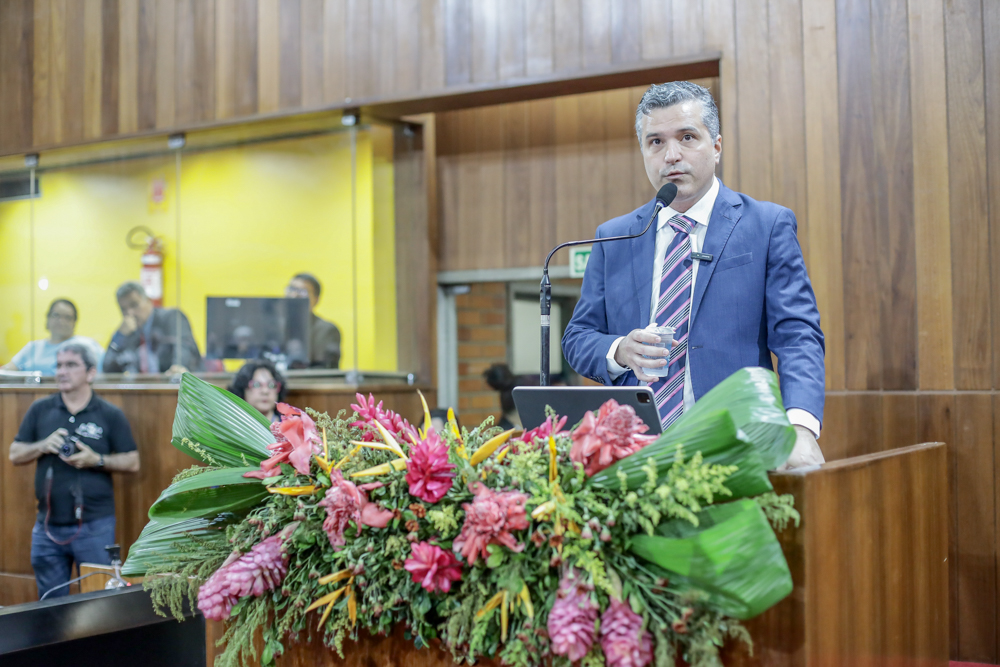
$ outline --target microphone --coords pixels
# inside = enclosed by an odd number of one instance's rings
[[[673,183],[667,183],[660,188],[656,195],[653,211],[644,229],[637,234],[592,239],[566,242],[558,245],[548,253],[543,266],[543,275],[540,286],[541,340],[540,386],[549,386],[550,356],[550,338],[551,284],[548,271],[549,263],[553,255],[559,250],[566,247],[638,238],[644,235],[649,229],[661,210],[669,206],[677,195],[677,186]]]

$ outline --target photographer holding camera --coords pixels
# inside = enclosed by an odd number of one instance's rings
[[[32,531],[31,560],[40,596],[71,579],[73,563],[88,562],[110,564],[109,557],[104,547],[115,542],[115,510],[111,472],[137,473],[140,466],[139,455],[126,417],[120,409],[95,395],[91,386],[98,371],[93,350],[79,342],[67,341],[56,352],[56,376],[59,392],[32,404],[22,422],[16,438],[10,447],[9,458],[14,465],[26,465],[36,460],[35,488],[38,505],[37,521]],[[67,595],[68,587],[52,591],[49,597]]]

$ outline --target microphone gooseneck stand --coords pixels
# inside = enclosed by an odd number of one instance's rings
[[[549,263],[554,254],[559,250],[567,247],[638,238],[646,233],[658,215],[661,209],[668,207],[676,196],[678,187],[672,183],[667,183],[658,190],[653,212],[645,228],[637,234],[565,242],[556,246],[548,253],[543,266],[543,274],[540,286],[541,339],[540,382],[540,386],[549,386],[550,378],[550,339],[551,317],[551,283],[549,275]]]

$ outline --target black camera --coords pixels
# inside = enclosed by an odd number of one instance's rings
[[[71,435],[66,437],[60,449],[60,456],[67,458],[81,450],[78,446],[80,442],[79,437]]]

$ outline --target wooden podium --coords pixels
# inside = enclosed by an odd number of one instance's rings
[[[838,461],[809,470],[771,474],[777,493],[792,493],[802,517],[800,527],[787,529],[780,537],[795,585],[792,595],[747,625],[755,641],[752,657],[740,646],[727,647],[722,658],[727,667],[948,667],[948,550],[947,465],[945,444],[929,443]],[[316,638],[292,646],[278,662],[283,667],[334,665],[342,667],[451,667],[451,656],[441,649],[415,650],[399,630],[389,637],[368,637],[359,642],[345,644],[346,660],[341,660]]]

